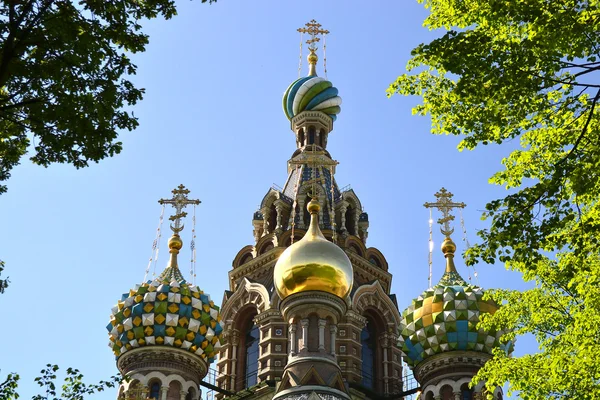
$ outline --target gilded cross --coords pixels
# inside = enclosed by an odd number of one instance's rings
[[[321,28],[322,25],[318,23],[314,19],[304,25],[306,26],[297,30],[297,31],[301,33],[305,33],[309,34],[311,38],[305,42],[309,45],[308,49],[312,52],[316,51],[316,43],[320,41],[319,35],[325,35],[329,33],[329,31]]]
[[[172,223],[170,226],[173,232],[176,234],[183,230],[184,227],[181,223],[181,219],[187,216],[187,213],[182,210],[189,204],[193,204],[196,205],[200,204],[200,200],[196,199],[194,200],[190,199],[186,196],[190,193],[190,190],[186,189],[184,185],[179,185],[176,189],[172,190],[173,198],[169,199],[161,199],[157,202],[162,205],[169,204],[175,208],[176,212],[175,214],[169,217],[169,220],[176,222],[174,227]]]
[[[434,195],[437,199],[437,202],[432,203],[426,202],[423,207],[430,208],[436,208],[442,212],[443,218],[438,219],[438,223],[444,226],[439,229],[447,238],[454,232],[454,228],[451,228],[450,224],[455,218],[451,213],[452,208],[462,208],[466,207],[466,204],[461,202],[461,203],[452,202],[453,194],[442,187],[440,191]]]

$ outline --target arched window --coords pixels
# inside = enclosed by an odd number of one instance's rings
[[[473,400],[473,391],[469,388],[468,383],[463,383],[465,384],[461,385],[461,400]]]
[[[136,398],[136,399],[142,396],[145,388],[141,385],[140,381],[136,379],[131,382],[129,386],[125,397],[128,398]]]
[[[247,331],[245,343],[246,351],[246,387],[250,387],[257,384],[258,365],[260,332],[258,326],[254,324],[253,320],[251,320]]]
[[[304,131],[302,128],[299,133],[299,137],[300,147],[306,146],[305,145],[305,138]]]
[[[348,207],[345,216],[345,227],[349,234],[354,235],[356,234],[355,227],[355,209],[351,207]]]
[[[181,392],[182,386],[179,382],[174,380],[169,384],[169,388],[167,394],[167,400],[180,400],[181,398]]]
[[[188,393],[187,392],[185,400],[196,400],[195,393],[195,392],[193,388],[189,388]]]
[[[235,318],[234,327],[239,343],[236,349],[236,353],[235,357],[237,361],[235,368],[236,379],[235,380],[233,390],[238,392],[257,383],[258,370],[259,366],[258,360],[259,352],[259,328],[255,325],[254,320],[258,313],[256,306],[249,302],[248,304],[239,309]]]
[[[271,204],[269,211],[268,223],[268,227],[267,228],[269,233],[273,232],[275,230],[277,222],[277,212],[276,208],[274,204]]]
[[[311,144],[311,145],[315,143],[315,128],[311,126],[310,128],[309,126],[309,133],[308,138],[309,136],[309,144]]]
[[[373,389],[375,385],[375,354],[376,348],[375,337],[376,339],[375,333],[371,324],[367,323],[361,332],[362,358],[362,386]]]
[[[452,387],[448,385],[444,385],[440,390],[441,400],[454,400],[455,397],[454,396]]]
[[[149,387],[149,398],[152,399],[160,400],[161,396],[160,395],[160,390],[161,384],[160,386],[160,381],[156,380],[150,382]]]

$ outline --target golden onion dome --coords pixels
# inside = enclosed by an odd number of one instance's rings
[[[274,279],[275,287],[281,299],[296,293],[310,291],[317,291],[326,292],[344,299],[349,294],[353,284],[353,270],[352,265],[347,255],[340,247],[326,239],[319,228],[318,215],[320,208],[317,200],[313,199],[308,204],[307,208],[311,215],[310,225],[306,234],[301,240],[288,247],[280,256],[274,268]]]

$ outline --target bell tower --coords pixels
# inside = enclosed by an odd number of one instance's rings
[[[222,393],[216,397],[226,398],[236,393],[252,399],[264,396],[286,399],[294,396],[347,399],[351,397],[370,398],[402,393],[402,376],[401,351],[396,345],[399,333],[400,316],[395,296],[390,292],[392,279],[385,256],[376,248],[367,246],[369,218],[354,190],[349,185],[341,187],[335,177],[338,164],[328,151],[328,142],[341,108],[342,100],[332,82],[318,74],[319,44],[324,48],[328,31],[313,19],[298,31],[308,37],[308,75],[297,79],[288,86],[283,97],[283,109],[295,139],[295,149],[287,164],[288,177],[282,187],[274,186],[267,191],[252,219],[254,242],[242,248],[234,258],[229,275],[229,289],[224,294],[221,312],[224,326],[223,343],[217,364],[217,383]],[[298,260],[308,257],[315,243],[327,249],[327,254],[337,254],[334,262],[304,262],[315,266],[296,270]]]

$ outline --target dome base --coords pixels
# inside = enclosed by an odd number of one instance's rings
[[[478,371],[492,356],[485,353],[473,351],[461,351],[457,350],[431,356],[417,365],[413,370],[413,374],[422,387],[435,384],[443,379],[461,377],[473,377]]]
[[[187,380],[191,380],[198,385],[207,373],[208,366],[205,360],[194,354],[184,350],[166,346],[149,346],[128,351],[121,356],[117,362],[117,366],[122,375],[131,377],[136,374],[145,374],[151,372],[160,372],[166,375],[177,374]]]
[[[345,313],[347,309],[346,301],[335,295],[326,292],[318,291],[306,291],[292,294],[281,301],[280,305],[280,309],[284,319],[289,320],[296,318],[304,318],[312,313],[316,313],[321,318],[332,317],[335,325]]]

